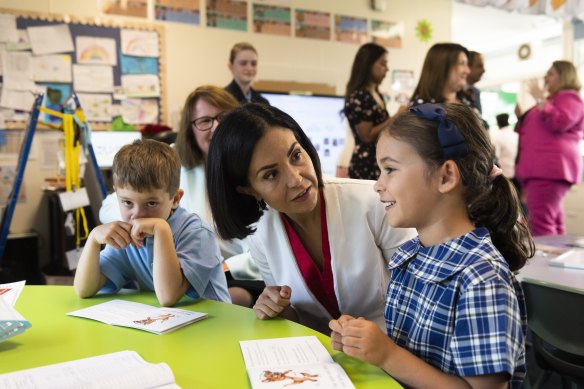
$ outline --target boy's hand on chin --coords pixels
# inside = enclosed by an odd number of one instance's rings
[[[168,227],[168,223],[164,220],[159,218],[143,218],[139,219],[135,219],[131,221],[132,225],[130,234],[132,239],[132,244],[133,244],[140,249],[143,245],[144,238],[154,236],[157,228],[164,226]]]

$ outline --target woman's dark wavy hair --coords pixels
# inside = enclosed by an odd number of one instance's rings
[[[462,45],[455,43],[437,43],[432,46],[426,55],[419,81],[411,97],[411,101],[416,98],[420,98],[427,102],[434,101],[437,103],[441,103],[445,101],[444,94],[444,88],[448,80],[451,69],[457,64],[460,53],[464,53],[469,58],[469,51]]]
[[[257,222],[266,208],[265,202],[258,203],[253,196],[240,193],[236,188],[249,186],[248,174],[250,164],[256,145],[266,132],[274,128],[284,128],[292,131],[297,141],[310,157],[317,177],[319,187],[323,186],[321,166],[318,154],[309,139],[294,119],[284,112],[276,108],[262,104],[251,103],[242,106],[234,110],[222,119],[212,138],[208,155],[206,170],[208,197],[217,232],[222,239],[242,239],[255,232],[253,224]]]
[[[387,51],[384,47],[374,43],[367,43],[360,47],[354,59],[349,80],[346,87],[345,98],[346,102],[355,90],[365,88],[368,84],[370,82],[373,64],[387,52]]]
[[[493,180],[488,179],[495,160],[495,152],[480,118],[468,106],[461,104],[444,104],[448,119],[454,123],[465,139],[470,151],[468,155],[454,160],[460,170],[464,187],[464,199],[471,222],[477,227],[485,227],[489,230],[493,243],[503,256],[513,271],[519,270],[525,264],[526,260],[534,255],[535,246],[527,225],[526,219],[522,212],[518,196],[512,183],[504,175],[499,175]],[[436,169],[446,161],[443,157],[437,134],[437,122],[421,118],[410,112],[405,112],[396,116],[385,131],[394,138],[410,144],[427,163],[430,170]]]

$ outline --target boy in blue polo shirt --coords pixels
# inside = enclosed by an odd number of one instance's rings
[[[226,281],[222,268],[220,252],[215,240],[213,231],[195,214],[189,213],[178,205],[184,192],[179,188],[180,172],[180,163],[177,153],[168,145],[152,140],[142,140],[125,146],[116,154],[113,164],[113,179],[123,220],[101,225],[92,230],[83,249],[75,276],[74,284],[77,294],[83,298],[91,297],[98,292],[115,293],[129,282],[136,281],[141,290],[154,290],[161,306],[172,306],[185,294],[193,298],[203,298],[230,302]]]

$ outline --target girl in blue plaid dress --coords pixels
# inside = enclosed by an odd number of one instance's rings
[[[389,262],[392,275],[387,294],[385,313],[387,335],[370,321],[345,315],[330,322],[333,348],[378,366],[408,387],[457,388],[520,388],[526,372],[524,339],[526,327],[525,305],[521,287],[513,275],[534,252],[534,245],[523,217],[517,196],[510,182],[496,165],[494,151],[479,117],[468,107],[461,104],[423,104],[397,116],[382,134],[377,145],[377,160],[382,173],[375,186],[392,227],[415,227],[419,235],[401,246]]]

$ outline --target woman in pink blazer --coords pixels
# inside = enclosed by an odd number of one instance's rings
[[[584,104],[579,94],[581,85],[574,65],[567,61],[554,61],[544,78],[548,96],[544,97],[545,92],[538,87],[536,82],[530,83],[530,92],[538,103],[523,115],[517,130],[520,136],[519,153],[516,172],[525,192],[531,232],[534,236],[547,235],[560,235],[565,233],[563,218],[563,198],[572,185],[579,182],[583,171],[583,160],[578,145],[584,134]]]

